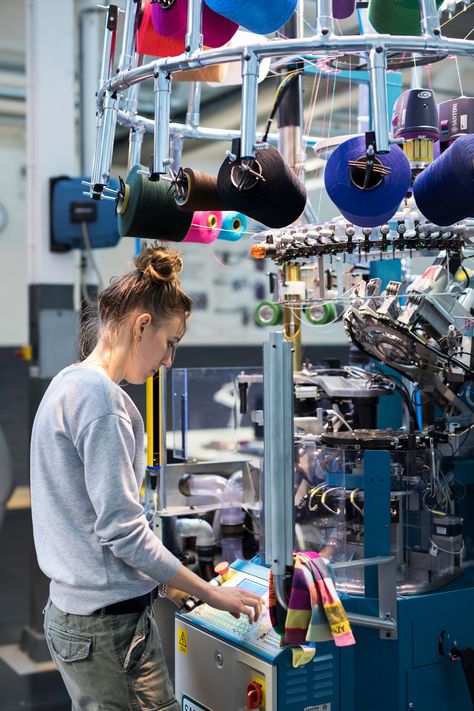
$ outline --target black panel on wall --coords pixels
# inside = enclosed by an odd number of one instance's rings
[[[11,456],[15,485],[27,485],[29,481],[28,467],[29,451],[28,396],[28,368],[29,364],[15,355],[15,347],[2,347],[0,351],[0,424],[8,444]]]

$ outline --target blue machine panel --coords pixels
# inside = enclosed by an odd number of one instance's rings
[[[83,195],[85,189],[82,183],[83,178],[58,177],[50,180],[50,242],[51,250],[62,252],[72,249],[85,249],[82,223],[85,223],[92,249],[112,247],[118,243],[120,236],[118,231],[114,200],[105,200],[95,201]],[[117,181],[110,180],[111,189],[118,189]]]

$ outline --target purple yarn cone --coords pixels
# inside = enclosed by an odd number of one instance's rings
[[[348,18],[354,13],[356,5],[356,0],[333,0],[333,14],[334,18],[339,20]]]
[[[176,0],[169,8],[163,8],[158,2],[151,5],[151,17],[154,28],[161,35],[178,39],[184,39],[187,31],[187,20],[188,4],[187,0]],[[238,28],[237,23],[225,18],[212,10],[203,2],[202,26],[203,40],[204,47],[220,47],[226,44],[235,34]]]

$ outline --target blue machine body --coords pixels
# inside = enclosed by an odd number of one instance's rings
[[[113,247],[118,243],[120,236],[118,231],[114,200],[106,200],[94,201],[83,195],[85,189],[82,182],[85,178],[79,177],[72,178],[62,177],[50,179],[50,243],[52,251],[64,252],[73,249],[85,249],[81,223],[86,223],[90,242],[93,249]],[[110,180],[110,187],[118,190],[118,181]]]
[[[392,640],[388,634],[375,629],[353,625],[356,646],[338,649],[332,642],[318,643],[315,658],[303,667],[293,668],[291,648],[272,646],[253,635],[246,621],[237,623],[229,614],[217,612],[210,617],[193,613],[177,613],[177,623],[184,622],[272,665],[277,681],[277,705],[266,711],[306,711],[310,709],[339,711],[472,711],[472,704],[461,661],[452,659],[449,653],[454,646],[460,649],[474,645],[474,573],[469,567],[458,579],[434,592],[396,598],[397,638]],[[390,451],[366,451],[364,455],[364,473],[357,485],[364,488],[365,534],[365,558],[391,555],[390,510],[391,482]],[[365,568],[365,594],[361,596],[340,594],[346,612],[375,617],[379,616],[379,599],[377,565]],[[259,581],[263,591],[268,589],[269,568],[247,561],[235,561],[231,568]],[[472,512],[474,461],[463,461],[454,463],[456,478],[467,486],[466,505]],[[232,711],[234,707],[227,701],[211,711]],[[208,710],[209,706],[190,694],[198,703],[194,708]],[[337,472],[332,472],[330,484],[337,485]],[[466,532],[466,546],[470,539],[470,532]],[[214,672],[210,670],[209,684]]]

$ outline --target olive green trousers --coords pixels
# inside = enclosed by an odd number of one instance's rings
[[[151,605],[142,612],[114,615],[103,613],[85,616],[63,613],[49,599],[44,611],[44,630],[50,653],[61,675],[72,702],[72,711],[179,711],[163,654],[160,638]]]

